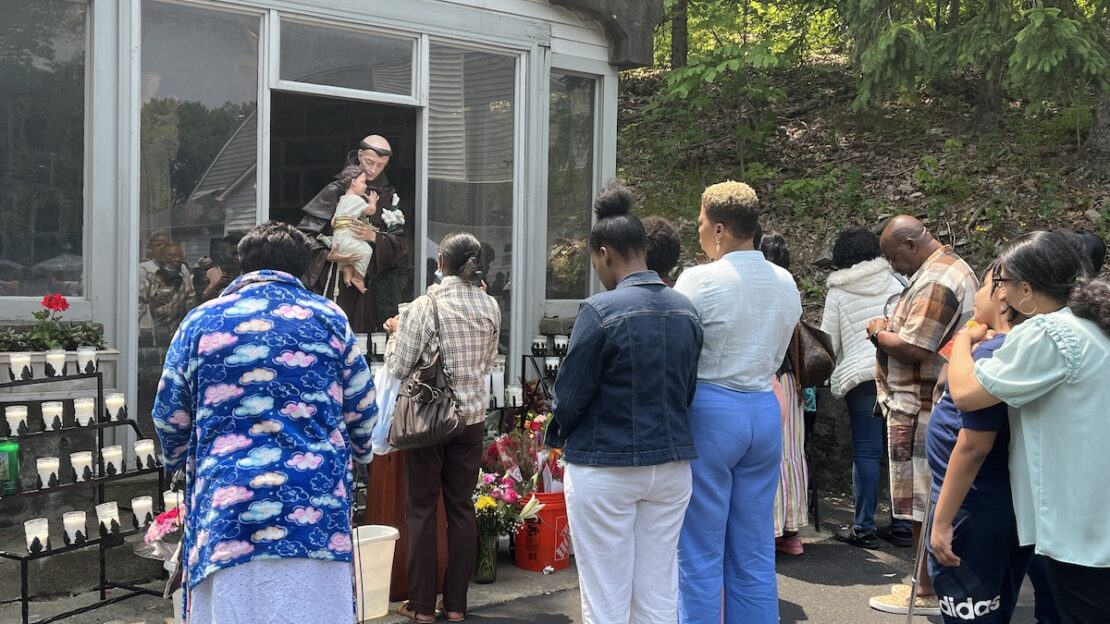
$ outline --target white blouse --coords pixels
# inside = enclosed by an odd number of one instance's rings
[[[745,392],[772,391],[771,378],[781,365],[794,330],[801,317],[801,299],[793,278],[789,272],[766,260],[761,251],[739,251],[726,254],[715,262],[686,269],[677,280],[675,289],[689,298],[699,313],[704,333],[704,341],[698,367],[698,380]]]

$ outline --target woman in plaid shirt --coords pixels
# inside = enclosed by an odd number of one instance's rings
[[[488,401],[486,380],[497,354],[501,318],[498,303],[478,286],[477,274],[482,248],[477,238],[470,233],[460,232],[447,235],[439,245],[437,257],[443,280],[413,302],[400,316],[386,322],[385,327],[394,337],[386,346],[385,361],[391,375],[403,379],[409,375],[418,363],[430,364],[440,349],[466,428],[445,444],[406,451],[405,476],[407,484],[406,519],[408,530],[408,564],[409,600],[398,611],[416,622],[435,622],[437,558],[436,523],[437,502],[441,489],[447,518],[448,562],[443,585],[443,600],[438,610],[445,611],[449,622],[465,619],[467,590],[476,553],[476,519],[471,497],[481,458],[485,410]],[[432,314],[438,314],[440,336],[436,336],[436,319]]]

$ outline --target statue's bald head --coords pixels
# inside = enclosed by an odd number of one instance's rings
[[[897,272],[907,275],[911,275],[916,272],[928,257],[939,245],[921,221],[910,215],[901,215],[893,218],[885,227],[880,238],[880,246],[882,253]]]
[[[367,176],[367,181],[371,182],[377,178],[388,163],[392,152],[390,144],[382,135],[367,135],[360,143],[358,153],[359,164]]]

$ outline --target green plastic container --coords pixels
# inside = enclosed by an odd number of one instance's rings
[[[20,480],[19,473],[19,444],[17,440],[11,439],[0,439],[0,490],[5,495],[10,495],[15,493]]]

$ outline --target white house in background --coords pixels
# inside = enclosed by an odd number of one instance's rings
[[[585,253],[566,255],[588,235],[591,196],[615,174],[618,69],[651,64],[653,27],[662,19],[661,0],[0,0],[0,40],[6,53],[0,60],[0,265],[0,319],[29,319],[43,294],[65,278],[74,292],[66,319],[102,322],[110,344],[120,350],[128,396],[137,397],[140,414],[151,400],[161,352],[145,343],[137,318],[140,269],[151,233],[160,232],[181,245],[188,266],[222,253],[221,239],[269,219],[298,220],[299,207],[336,173],[362,136],[373,132],[388,136],[396,152],[387,172],[401,197],[414,252],[400,272],[403,300],[421,293],[429,275],[424,252],[448,230],[467,229],[477,232],[496,254],[490,267],[507,330],[502,342],[514,370],[545,314],[569,314],[595,285]],[[32,268],[59,257],[82,261],[81,281]],[[551,247],[562,249],[557,265],[547,266]]]

